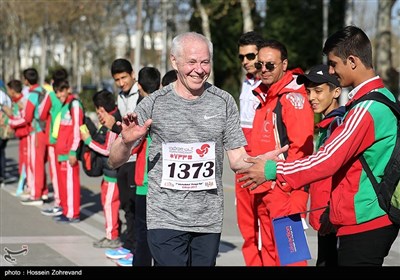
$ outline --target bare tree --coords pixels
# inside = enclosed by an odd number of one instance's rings
[[[196,0],[196,5],[199,11],[200,15],[200,17],[202,21],[201,25],[203,34],[211,41],[211,33],[209,19],[209,15],[205,7],[201,2],[201,0]],[[208,79],[210,83],[214,83],[214,77],[213,72],[212,70]]]
[[[254,25],[251,14],[251,6],[249,2],[249,0],[240,0],[241,7],[242,11],[243,23],[243,33],[245,33],[254,30]]]
[[[377,22],[377,37],[375,45],[375,65],[377,73],[380,75],[387,87],[392,90],[396,89],[397,83],[395,83],[396,79],[392,79],[397,77],[396,73],[393,67],[391,48],[392,43],[391,24],[391,11],[394,4],[397,0],[388,0],[386,1],[379,1],[378,7]]]

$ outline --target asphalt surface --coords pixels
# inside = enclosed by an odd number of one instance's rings
[[[14,196],[17,184],[18,168],[17,160],[18,152],[18,140],[12,140],[8,142],[6,151],[8,182],[0,191],[0,266],[3,276],[7,271],[26,272],[23,267],[38,268],[60,268],[64,267],[77,272],[77,267],[94,267],[113,268],[120,270],[125,268],[115,266],[115,262],[107,258],[104,253],[105,249],[94,248],[92,242],[104,237],[104,219],[100,199],[100,178],[89,178],[81,171],[81,222],[71,224],[59,224],[53,221],[51,217],[45,216],[40,213],[41,208],[49,207],[52,203],[41,206],[24,206],[19,202],[20,198]],[[225,200],[225,209],[224,224],[219,254],[217,260],[217,267],[243,267],[244,263],[241,251],[242,239],[237,227],[233,181],[234,176],[227,163],[225,163],[224,170]],[[400,239],[398,237],[385,261],[384,266],[400,266]],[[308,228],[306,232],[308,243],[312,258],[309,262],[309,266],[315,266],[316,248],[316,234],[312,228]],[[123,224],[121,238],[124,239],[124,226]],[[123,222],[123,211],[119,214]],[[13,252],[10,259],[9,251]]]

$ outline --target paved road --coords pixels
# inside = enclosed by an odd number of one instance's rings
[[[12,195],[16,188],[16,182],[12,181],[0,190],[0,266],[15,266],[19,267],[30,266],[38,266],[42,267],[53,266],[99,266],[116,267],[115,263],[104,256],[104,249],[97,249],[92,246],[92,242],[104,236],[104,220],[100,202],[99,190],[100,178],[88,178],[82,171],[81,182],[82,186],[81,197],[81,222],[74,224],[57,224],[49,217],[41,215],[40,210],[43,206],[24,206],[19,203],[19,198]],[[245,266],[240,250],[242,239],[237,227],[234,199],[233,174],[228,165],[224,166],[225,202],[225,218],[219,255],[217,259],[217,266]],[[18,141],[14,140],[8,142],[7,151],[7,172],[12,176],[16,176],[17,164],[17,151]],[[400,266],[400,242],[398,238],[385,262],[386,266]],[[309,228],[306,232],[312,258],[309,262],[310,266],[315,266],[316,239],[315,231]],[[14,256],[14,262],[5,256],[5,249],[20,251],[28,247],[28,251]],[[120,216],[123,220],[123,212]]]

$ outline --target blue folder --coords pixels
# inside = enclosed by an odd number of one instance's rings
[[[293,263],[300,261],[311,259],[311,256],[301,218],[300,213],[287,216],[276,218],[272,220],[274,232],[276,245],[277,246],[280,263],[281,265],[285,265]]]

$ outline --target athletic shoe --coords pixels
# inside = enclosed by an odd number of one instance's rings
[[[41,210],[41,212],[43,215],[50,216],[58,216],[62,215],[62,208],[58,206],[56,206],[54,207]]]
[[[34,206],[39,206],[43,205],[43,200],[39,199],[35,199],[27,198],[28,199],[21,200],[21,204],[25,205]]]
[[[56,222],[61,223],[76,223],[80,222],[80,219],[78,218],[69,218],[64,215],[59,215],[61,216],[57,216],[53,218]]]
[[[27,200],[26,199],[30,198],[30,191],[29,191],[25,189],[22,193],[18,194],[15,195],[18,196],[23,200]]]
[[[108,258],[113,259],[120,259],[126,257],[129,253],[130,255],[130,250],[126,249],[122,247],[120,247],[116,249],[109,249],[105,251],[105,254]]]
[[[119,259],[116,263],[118,266],[129,267],[133,266],[133,254],[129,253],[126,257]]]
[[[105,237],[97,241],[93,242],[93,246],[96,248],[110,248],[115,249],[121,247],[122,244],[119,238],[113,239],[112,240]]]

